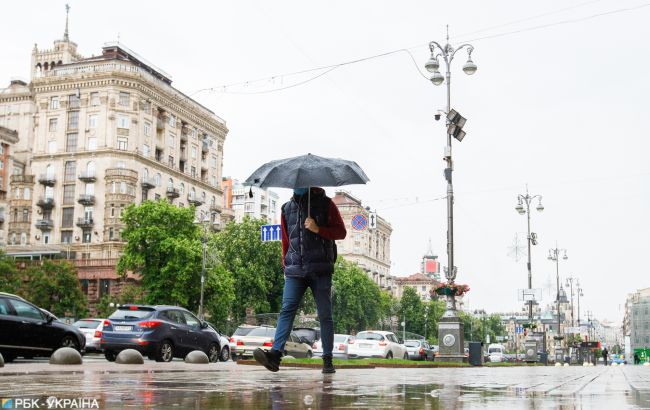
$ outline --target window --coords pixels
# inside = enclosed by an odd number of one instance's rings
[[[43,244],[49,244],[50,240],[50,233],[48,232],[44,232],[43,235]]]
[[[81,280],[80,281],[80,286],[81,284],[83,294],[86,295],[88,294],[89,283],[88,279],[83,279]]]
[[[155,199],[156,201],[160,200],[161,196],[160,198],[160,194],[155,194]]]
[[[115,209],[114,205],[111,205],[111,209],[110,214],[111,217],[115,217]]]
[[[151,103],[148,101],[144,101],[142,107],[144,108],[142,108],[145,113],[149,113],[151,110]]]
[[[94,183],[87,183],[85,187],[85,194],[88,195],[94,195]]]
[[[117,127],[121,129],[129,129],[129,116],[121,114],[120,113],[117,117]]]
[[[66,244],[70,244],[72,241],[72,231],[61,231],[61,242]]]
[[[169,117],[169,121],[168,121],[170,126],[175,127],[176,125],[176,117],[174,115],[170,115]]]
[[[185,188],[184,183],[180,183],[179,191],[181,195],[183,195],[185,191]]]
[[[76,162],[74,161],[67,161],[65,164],[65,170],[64,181],[67,182],[74,182],[76,178],[75,174],[76,172]]]
[[[191,149],[191,157],[192,159],[196,159],[197,155],[197,148],[196,146],[192,146]]]
[[[69,104],[69,108],[79,108],[80,106],[80,100],[78,96],[76,95],[70,95],[68,99]]]
[[[23,193],[24,194],[23,196],[25,200],[29,200],[30,199],[31,191],[29,187],[25,187]]]
[[[74,203],[74,199],[75,185],[73,184],[66,184],[68,185],[64,185],[63,204],[64,205],[73,205]]]
[[[200,329],[200,324],[199,320],[190,313],[188,312],[184,312],[185,311],[182,312],[185,318],[185,321],[187,325],[196,329]]]
[[[212,157],[211,155],[211,166],[214,168],[216,168],[217,164],[217,158],[214,154]]]
[[[50,109],[59,109],[60,105],[59,101],[60,101],[58,96],[56,97],[51,97],[50,102]]]
[[[100,101],[99,92],[91,92],[90,95],[90,105],[93,106],[98,106],[100,105]]]
[[[15,199],[21,199],[21,189],[20,187],[16,187],[16,190],[14,196]]]
[[[150,156],[150,149],[149,145],[145,144],[143,146],[143,156],[148,157]]]
[[[143,189],[142,191],[142,195],[141,200],[143,202],[147,200],[148,200],[148,191],[147,189]]]
[[[91,231],[89,230],[84,230],[82,236],[82,243],[91,243]]]
[[[87,142],[87,149],[92,151],[96,150],[97,146],[97,139],[94,137],[88,137]]]
[[[168,163],[169,167],[174,167],[174,157],[172,156],[168,156]]]
[[[58,118],[50,118],[49,121],[49,125],[48,130],[51,132],[55,132],[57,129],[58,122]]]
[[[100,298],[102,297],[110,294],[110,279],[100,279],[99,284],[99,294]]]
[[[84,210],[84,219],[88,221],[92,221],[93,217],[93,211],[94,211],[93,207],[85,207]]]
[[[93,129],[97,128],[97,125],[98,115],[94,114],[88,116],[88,127],[89,129]]]
[[[130,99],[130,94],[126,92],[120,92],[119,95],[119,105],[127,107],[128,105],[129,107]]]
[[[16,233],[12,233],[11,236],[10,244],[11,243],[13,245],[17,244],[16,243]]]
[[[29,222],[29,210],[25,209],[23,209],[23,215],[22,222]]]
[[[127,150],[128,143],[128,139],[124,137],[118,137],[117,140],[117,149],[120,150]]]
[[[112,228],[109,228],[109,240],[114,240],[114,228],[110,227]]]
[[[151,130],[152,124],[149,122],[145,121],[144,124],[144,135],[146,136],[150,136],[151,134]]]
[[[72,111],[68,113],[68,130],[77,130],[78,128],[79,116],[79,112],[77,111]]]
[[[67,207],[62,209],[62,223],[61,227],[64,228],[72,228],[73,226],[74,220],[73,222],[74,214],[74,208],[71,207]]]
[[[11,303],[14,308],[16,312],[17,316],[24,318],[39,320],[43,320],[44,318],[42,312],[37,308],[23,301],[17,300],[12,299],[10,303]]]
[[[120,192],[121,194],[125,194],[126,192],[126,182],[120,182]]]
[[[159,173],[157,173],[154,178],[154,182],[156,186],[160,186],[161,182],[161,174]]]
[[[45,198],[52,199],[53,199],[54,192],[54,188],[49,186],[45,188]]]
[[[68,133],[66,136],[66,152],[76,152],[77,148],[78,133]]]
[[[196,188],[192,187],[189,195],[190,199],[194,200],[196,198],[196,194],[195,189]]]
[[[191,169],[191,176],[195,178],[196,176],[196,167],[192,166]]]
[[[56,140],[51,140],[49,141],[48,142],[48,153],[56,153],[57,147],[57,145]]]
[[[171,147],[175,147],[175,135],[173,133],[169,133],[168,136],[168,145]]]
[[[173,180],[174,179],[170,178],[168,180],[168,188],[173,188]]]

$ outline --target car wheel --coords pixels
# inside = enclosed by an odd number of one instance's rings
[[[220,353],[219,347],[216,343],[212,343],[209,348],[207,353],[209,360],[210,363],[215,363],[219,361],[220,357]]]
[[[308,351],[306,357],[308,358],[312,358],[313,354],[312,351]]]
[[[66,335],[61,339],[60,346],[61,347],[69,347],[79,351],[78,342],[74,336],[70,335]]]
[[[224,347],[221,351],[219,359],[220,361],[225,362],[229,360],[230,358],[230,351],[228,346],[224,346]]]
[[[163,340],[157,348],[155,354],[155,360],[158,362],[169,362],[173,360],[174,349],[172,343],[168,340]]]
[[[104,355],[105,355],[106,360],[110,362],[114,362],[116,360],[116,356],[117,356],[115,352],[110,351],[106,351]]]
[[[391,351],[389,351],[386,356],[385,358],[388,359],[392,359],[393,357],[393,355]]]

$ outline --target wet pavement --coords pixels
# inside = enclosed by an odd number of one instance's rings
[[[344,408],[464,409],[485,408],[508,409],[599,409],[650,408],[650,367],[635,366],[615,367],[544,367],[407,369],[391,368],[359,369],[340,369],[335,375],[322,375],[319,370],[283,368],[279,373],[271,373],[260,367],[238,365],[232,362],[200,365],[192,365],[177,361],[165,364],[146,361],[144,365],[121,365],[100,360],[86,359],[83,366],[55,366],[42,362],[8,364],[0,370],[0,398],[39,398],[43,404],[48,397],[78,399],[85,398],[96,399],[100,409],[314,409]]]

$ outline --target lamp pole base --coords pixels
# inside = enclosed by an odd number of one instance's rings
[[[447,298],[447,305],[446,310],[438,325],[439,355],[437,360],[449,362],[462,362],[467,360],[464,349],[464,326],[462,321],[458,316],[455,305],[455,297],[450,295]]]

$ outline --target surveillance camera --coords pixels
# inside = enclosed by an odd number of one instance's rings
[[[440,120],[441,116],[441,114],[440,113],[436,113],[434,116],[435,120],[438,121]]]

